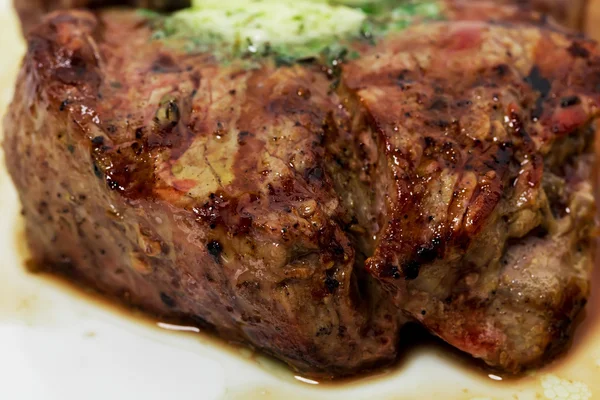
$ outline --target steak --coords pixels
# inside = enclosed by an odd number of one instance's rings
[[[278,68],[271,63],[256,71],[240,65],[220,66],[211,55],[178,53],[157,42],[147,42],[151,32],[134,13],[105,13],[98,19],[85,11],[52,14],[31,35],[13,106],[7,117],[5,147],[10,171],[22,195],[31,247],[39,264],[60,270],[79,281],[161,317],[182,319],[205,328],[214,329],[219,336],[258,347],[303,370],[340,375],[390,361],[395,356],[399,317],[390,302],[380,300],[379,289],[365,276],[360,287],[354,268],[355,254],[348,237],[335,221],[344,211],[322,166],[324,122],[336,99],[328,95],[329,81],[319,68]]]
[[[573,319],[588,295],[589,228],[593,219],[593,199],[588,182],[580,176],[589,176],[590,160],[577,155],[590,146],[594,132],[590,122],[598,115],[598,89],[595,78],[600,60],[593,55],[595,44],[529,25],[509,28],[472,22],[419,25],[387,41],[344,68],[344,83],[355,115],[359,114],[347,142],[349,164],[357,160],[351,168],[343,168],[352,177],[364,172],[364,187],[354,185],[354,191],[363,192],[374,186],[386,197],[373,203],[369,215],[377,221],[364,235],[365,248],[375,251],[366,264],[367,271],[393,289],[395,304],[449,343],[496,366],[512,371],[538,360],[554,346],[560,346],[565,322]]]
[[[152,39],[152,24],[138,13],[122,11],[51,13],[30,34],[12,105],[4,121],[6,162],[22,200],[29,244],[37,265],[161,318],[180,321],[212,331],[225,339],[249,344],[312,376],[337,377],[390,363],[396,358],[403,323],[416,321],[452,345],[506,371],[514,372],[544,363],[563,346],[588,295],[593,201],[589,181],[589,149],[600,99],[600,58],[595,44],[550,25],[532,25],[530,17],[491,24],[448,12],[449,21],[416,25],[374,44],[356,43],[358,57],[332,69],[317,62],[282,64],[267,56],[250,69],[245,59],[222,63],[212,53],[188,51],[182,38]]]

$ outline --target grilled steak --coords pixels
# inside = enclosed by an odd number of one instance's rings
[[[7,165],[23,202],[30,248],[37,264],[163,318],[183,320],[234,341],[248,343],[311,375],[341,376],[387,363],[396,358],[401,324],[416,321],[461,350],[512,373],[546,361],[570,333],[571,322],[588,297],[589,232],[592,223],[587,151],[598,107],[599,60],[596,45],[548,27],[522,22],[495,24],[467,20],[416,25],[375,45],[356,44],[359,57],[332,71],[316,62],[282,65],[268,56],[250,68],[244,59],[221,63],[212,53],[188,51],[180,39],[150,40],[152,27],[137,13],[68,11],[51,14],[31,32],[14,99],[4,123]],[[447,14],[450,19],[462,19],[461,13]]]
[[[327,94],[329,82],[318,68],[278,68],[270,64],[259,70],[249,70],[240,65],[219,66],[210,55],[177,53],[156,42],[147,43],[150,32],[134,14],[105,13],[99,21],[86,11],[51,15],[42,26],[32,32],[14,103],[6,120],[6,151],[10,170],[23,196],[31,247],[40,265],[51,265],[109,295],[120,297],[134,305],[164,317],[181,317],[194,324],[215,329],[220,336],[257,346],[301,369],[340,375],[393,359],[397,342],[398,318],[390,302],[380,300],[379,287],[371,287],[365,275],[360,286],[354,269],[355,254],[346,235],[335,221],[343,211],[322,166],[324,121],[335,100]]]
[[[514,370],[537,360],[561,342],[565,322],[573,319],[588,295],[589,227],[593,218],[593,200],[589,184],[580,178],[587,175],[590,161],[576,156],[590,144],[594,128],[589,124],[598,113],[597,73],[600,60],[594,54],[594,43],[566,38],[563,34],[528,26],[504,27],[459,22],[421,25],[388,40],[344,69],[344,83],[354,105],[355,124],[350,139],[349,163],[363,161],[345,170],[351,177],[364,172],[364,187],[350,186],[359,193],[375,186],[385,198],[373,203],[369,216],[376,221],[363,239],[369,252],[375,246],[374,254],[366,263],[368,271],[392,287],[396,304],[448,342],[503,369]]]

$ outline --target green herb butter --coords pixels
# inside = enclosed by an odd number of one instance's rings
[[[210,51],[217,56],[232,55],[258,56],[273,55],[283,60],[288,61],[319,56],[362,36],[372,39],[403,28],[418,20],[438,18],[440,13],[437,1],[347,0],[193,0],[191,7],[165,18],[160,28],[155,31],[154,39],[174,37],[187,40],[186,47],[191,51]]]
[[[193,36],[197,41],[212,44],[228,45],[234,53],[251,53],[262,54],[266,52],[282,53],[297,58],[314,56],[331,43],[357,35],[366,19],[365,13],[359,9],[306,0],[290,2],[271,0],[230,1],[198,0],[193,3],[192,8],[181,11],[169,18],[165,26],[166,31],[176,35]]]

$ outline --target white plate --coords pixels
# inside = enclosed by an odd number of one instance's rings
[[[600,329],[594,334],[588,326],[581,330],[577,341],[564,361],[519,380],[499,381],[500,377],[464,368],[438,349],[421,348],[401,362],[400,366],[379,376],[333,385],[325,385],[298,377],[271,360],[244,349],[228,348],[201,334],[175,333],[127,315],[92,299],[51,279],[26,273],[23,266],[27,256],[17,196],[4,167],[4,157],[0,151],[0,328],[0,400],[43,399],[71,400],[92,399],[202,399],[286,399],[404,399],[421,398],[466,399],[560,399],[590,399],[593,391],[600,396]],[[0,0],[0,115],[9,102],[19,59],[24,49],[15,17],[6,0]],[[600,303],[595,299],[588,309],[600,310]]]

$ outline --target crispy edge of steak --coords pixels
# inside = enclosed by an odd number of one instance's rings
[[[267,242],[280,239],[281,232],[270,233],[252,226],[234,236],[227,222],[201,221],[193,211],[147,193],[130,197],[125,191],[111,190],[109,179],[110,165],[137,170],[137,178],[148,188],[155,184],[154,175],[143,172],[147,158],[131,160],[128,153],[116,152],[103,156],[106,166],[100,165],[96,151],[111,151],[90,138],[91,112],[97,105],[99,88],[104,84],[104,61],[100,48],[104,32],[128,35],[117,21],[110,27],[112,15],[99,22],[95,15],[81,11],[51,13],[29,36],[29,49],[20,72],[14,99],[5,120],[5,149],[8,168],[19,191],[25,214],[27,235],[34,259],[40,265],[160,317],[180,319],[215,332],[224,339],[247,343],[283,360],[293,367],[313,376],[329,377],[346,375],[388,363],[395,358],[399,324],[398,317],[378,285],[368,283],[357,286],[353,249],[343,231],[321,208],[327,193],[316,189],[316,210],[310,217],[319,241],[310,254],[298,254],[285,267],[291,271],[297,269],[299,274],[281,282],[271,282],[266,270],[264,280],[236,282],[238,274],[260,262]],[[247,263],[224,266],[224,256],[244,241],[256,244],[256,253],[243,254]],[[231,206],[227,211],[233,216],[245,200],[222,202],[222,196],[209,196],[206,209]],[[284,206],[274,211],[262,209],[263,213],[282,212]],[[288,104],[297,104],[295,91]],[[299,235],[298,240],[317,240]],[[274,185],[273,191],[286,192]],[[141,170],[132,167],[139,161]],[[277,276],[285,271],[271,271]]]

